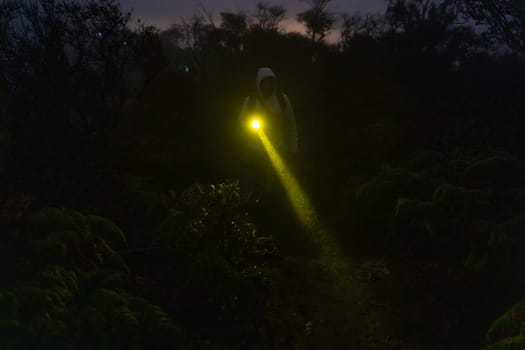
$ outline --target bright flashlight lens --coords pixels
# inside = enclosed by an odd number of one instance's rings
[[[261,126],[261,124],[259,120],[253,120],[251,124],[252,128],[257,129],[259,129]]]

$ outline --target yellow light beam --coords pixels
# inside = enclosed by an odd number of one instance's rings
[[[335,241],[322,226],[317,214],[308,197],[301,187],[299,183],[285,164],[280,156],[267,137],[261,128],[256,130],[276,172],[280,181],[284,188],[292,206],[300,222],[306,230],[312,237],[315,243],[319,245],[321,249],[321,257],[327,264],[332,265],[336,262],[336,258],[339,254],[338,250],[338,246]]]
[[[308,229],[312,229],[316,226],[318,222],[316,213],[311,204],[309,199],[303,191],[295,178],[294,178],[289,170],[276,150],[270,142],[265,134],[262,130],[258,130],[259,136],[264,147],[267,152],[272,163],[292,205],[294,210],[302,224]]]

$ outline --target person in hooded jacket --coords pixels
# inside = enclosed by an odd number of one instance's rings
[[[294,111],[287,95],[278,90],[277,79],[273,71],[267,67],[263,67],[258,70],[256,77],[256,90],[253,96],[247,96],[244,100],[240,116],[241,121],[245,125],[249,122],[249,118],[254,115],[261,115],[264,123],[264,131],[274,147],[281,153],[288,153],[293,154],[298,152],[298,144],[297,131]],[[263,151],[261,143],[253,142],[249,146]]]
[[[273,71],[267,67],[259,68],[256,77],[255,91],[252,95],[245,97],[239,118],[240,124],[245,129],[240,131],[246,135],[244,142],[248,144],[246,148],[248,155],[245,170],[250,173],[248,182],[258,182],[260,187],[266,192],[273,186],[274,177],[272,169],[263,146],[256,133],[248,129],[251,118],[255,115],[260,116],[262,121],[262,130],[280,155],[286,160],[298,152],[298,140],[296,123],[294,111],[287,95],[278,89],[277,79]]]

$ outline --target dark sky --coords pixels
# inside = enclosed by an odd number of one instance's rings
[[[233,11],[242,10],[249,13],[253,11],[258,0],[121,0],[123,10],[133,9],[134,16],[141,19],[149,24],[153,24],[159,27],[164,28],[183,17],[187,18],[193,14],[200,3],[204,3],[214,14],[217,20],[219,16],[219,12],[226,10]],[[351,13],[358,11],[362,13],[371,12],[384,12],[386,5],[386,0],[332,0],[330,7],[333,11]],[[295,31],[302,31],[302,27],[295,23],[294,19],[297,12],[307,8],[307,4],[302,0],[291,0],[271,1],[264,1],[266,2],[282,5],[288,9],[287,20],[285,24],[288,30]]]

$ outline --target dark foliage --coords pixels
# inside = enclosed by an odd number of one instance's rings
[[[296,111],[301,152],[287,161],[346,254],[427,259],[460,269],[465,279],[497,277],[502,289],[514,290],[496,305],[512,305],[525,290],[519,278],[523,273],[525,188],[524,115],[523,6],[520,1],[474,1],[390,0],[385,15],[342,14],[340,43],[325,40],[339,18],[329,7],[330,1],[307,1],[310,7],[296,17],[306,27],[307,36],[285,32],[281,26],[287,9],[260,1],[253,13],[221,12],[219,24],[207,8],[163,31],[140,21],[133,27],[128,13],[114,0],[13,0],[0,2],[0,324],[0,346],[9,349],[110,349],[293,348],[314,338],[316,321],[294,313],[282,315],[275,304],[287,309],[284,287],[290,285],[300,300],[305,288],[316,291],[318,286],[293,286],[297,273],[325,275],[312,263],[291,263],[289,257],[307,256],[307,239],[295,223],[279,186],[267,197],[238,184],[247,164],[237,116],[244,97],[254,93],[254,72],[260,66],[272,66]],[[523,305],[521,301],[494,321],[487,334],[488,349],[523,348]],[[372,275],[389,276],[390,270],[381,263],[361,263],[358,280],[373,281]],[[320,299],[311,308],[326,306]]]
[[[93,215],[83,215],[75,211],[56,208],[45,208],[23,218],[12,230],[16,230],[12,239],[3,242],[7,249],[2,256],[2,291],[0,295],[0,304],[3,311],[0,320],[0,332],[5,349],[17,349],[34,347],[45,349],[90,349],[94,347],[105,349],[135,349],[148,347],[158,349],[169,347],[186,348],[200,348],[205,343],[193,339],[160,308],[133,294],[131,274],[124,260],[114,249],[125,245],[125,236],[119,228],[109,220]]]

